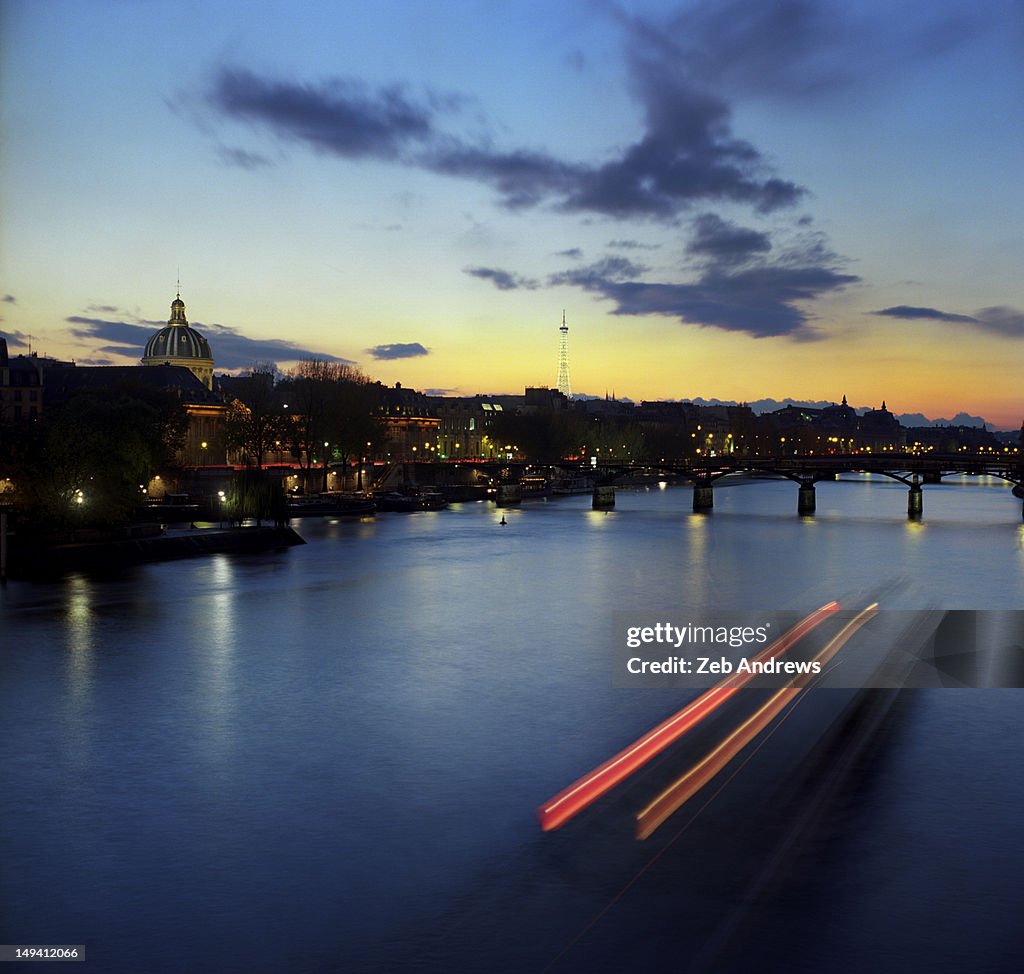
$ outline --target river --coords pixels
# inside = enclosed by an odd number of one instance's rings
[[[714,513],[694,515],[686,488],[620,491],[614,511],[594,512],[587,496],[528,502],[503,514],[480,502],[412,515],[295,522],[307,545],[256,557],[222,556],[137,567],[102,577],[72,576],[55,584],[9,582],[0,600],[0,944],[85,944],[89,971],[166,972],[778,970],[799,971],[1018,971],[1024,898],[1024,690],[1010,689],[913,690],[881,697],[821,690],[747,760],[643,843],[632,838],[634,812],[728,727],[727,719],[673,748],[558,832],[541,833],[535,816],[538,805],[683,705],[679,690],[612,688],[611,612],[750,608],[805,613],[832,599],[899,609],[1018,609],[1024,607],[1024,532],[1020,505],[1000,483],[958,480],[925,489],[922,521],[906,518],[906,487],[865,477],[818,485],[816,516],[797,518],[794,484],[756,481],[716,489]]]

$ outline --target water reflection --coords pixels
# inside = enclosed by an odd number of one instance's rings
[[[613,522],[615,513],[613,510],[601,509],[592,509],[585,512],[585,518],[588,527],[598,529],[608,526]]]
[[[237,596],[236,563],[227,555],[217,555],[212,559],[206,612],[207,638],[197,642],[195,650],[200,656],[198,671],[200,685],[198,690],[205,716],[204,725],[204,746],[221,760],[229,758],[232,724],[236,697],[234,682],[235,655],[240,639],[236,617],[238,602]]]
[[[925,522],[921,519],[916,519],[908,518],[904,525],[904,536],[907,541],[915,544],[919,544],[923,542],[927,528]]]
[[[66,672],[69,688],[74,699],[80,701],[89,694],[94,664],[94,643],[96,623],[92,606],[95,583],[85,576],[76,575],[69,578],[65,614],[67,643]]]
[[[91,717],[95,660],[96,620],[94,611],[95,583],[85,576],[75,575],[68,582],[65,621],[67,651],[64,655],[66,684],[68,689],[65,714],[66,722],[62,736],[66,742],[68,765],[84,773],[91,766],[92,750]]]

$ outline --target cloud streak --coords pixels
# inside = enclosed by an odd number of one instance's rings
[[[316,150],[351,158],[395,158],[408,144],[428,139],[433,133],[431,112],[428,108],[414,104],[397,85],[373,92],[360,83],[349,80],[332,80],[317,85],[270,79],[241,68],[227,68],[220,71],[208,96],[209,102],[228,116],[265,125],[280,136],[303,143]]]
[[[6,339],[9,350],[17,348],[23,348],[27,349],[29,345],[30,336],[20,331],[2,330],[0,336]]]
[[[535,290],[539,285],[537,281],[502,269],[483,267],[466,267],[463,272],[468,275],[491,282],[498,290],[513,290],[520,289]]]
[[[216,370],[232,370],[248,368],[255,362],[270,361],[295,361],[308,358],[320,358],[328,361],[353,365],[352,361],[286,341],[274,339],[264,340],[247,338],[232,327],[213,323],[190,322],[192,326],[210,342]],[[112,343],[98,348],[103,352],[137,358],[141,358],[148,340],[156,330],[165,326],[166,322],[159,321],[136,323],[80,316],[69,316],[65,320],[72,325],[71,334],[79,339]]]
[[[366,350],[367,354],[378,360],[393,360],[425,356],[429,354],[429,350],[420,343],[414,342],[412,343],[394,343],[375,346]]]
[[[927,320],[966,325],[976,329],[1009,338],[1024,338],[1024,311],[1006,306],[991,306],[980,309],[973,316],[948,312],[929,307],[900,305],[869,312],[873,315],[908,320]]]

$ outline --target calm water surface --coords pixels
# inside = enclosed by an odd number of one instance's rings
[[[92,971],[206,972],[652,970],[1019,970],[1024,908],[1024,691],[948,690],[904,692],[875,720],[849,694],[822,690],[792,717],[697,816],[684,810],[645,844],[631,838],[634,812],[716,741],[729,721],[676,748],[558,833],[540,833],[536,806],[681,706],[680,691],[612,689],[609,634],[613,610],[785,609],[806,612],[833,598],[894,608],[1024,608],[1024,534],[1020,503],[998,484],[957,482],[925,490],[924,521],[907,522],[905,487],[862,479],[818,486],[818,515],[798,519],[793,484],[751,482],[717,490],[714,514],[694,516],[688,489],[620,492],[614,512],[592,512],[587,497],[527,503],[502,515],[483,503],[359,522],[297,522],[307,546],[256,558],[226,557],[144,566],[114,577],[73,577],[51,586],[9,582],[0,602],[0,943],[82,943]],[[865,743],[851,758],[834,740],[836,727]]]

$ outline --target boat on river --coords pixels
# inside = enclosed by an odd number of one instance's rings
[[[289,501],[289,516],[294,517],[327,516],[369,516],[375,514],[376,506],[372,498],[364,495],[332,494],[323,494],[314,496],[299,498]]]
[[[440,491],[416,488],[405,488],[403,489],[374,495],[374,502],[378,511],[387,512],[408,512],[438,510],[448,507],[448,501]]]

